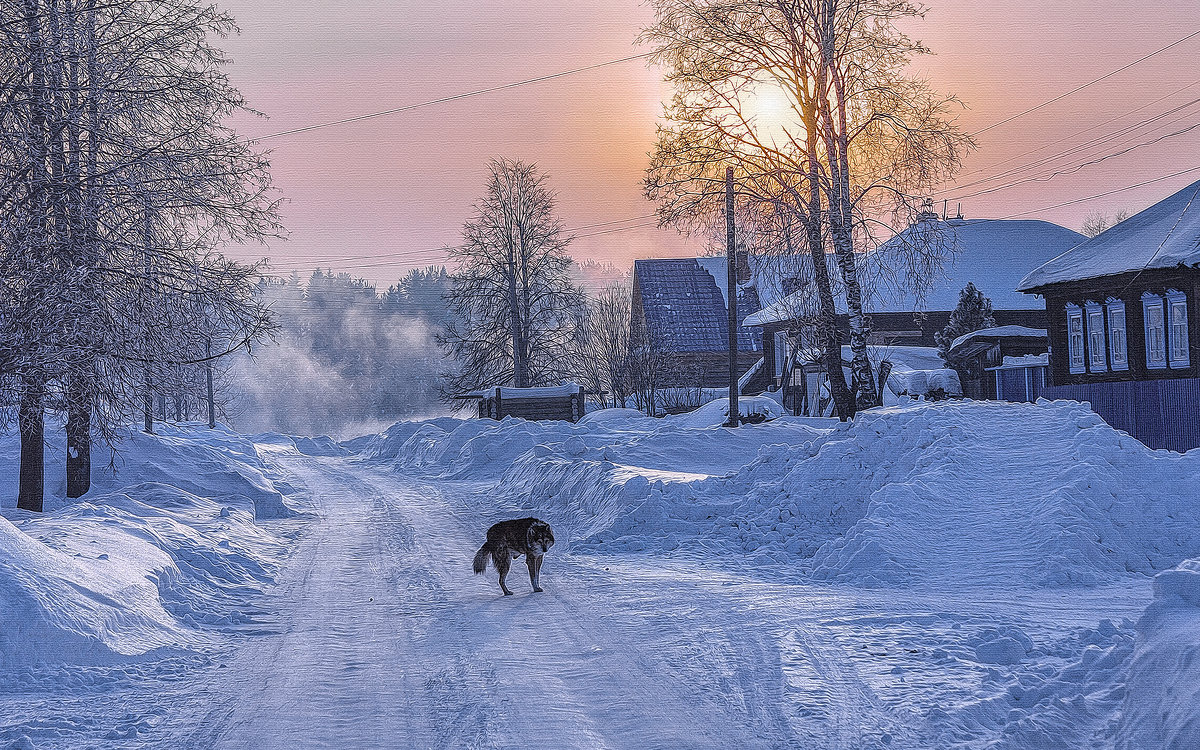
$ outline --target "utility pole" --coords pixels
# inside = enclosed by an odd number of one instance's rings
[[[726,425],[730,427],[738,427],[740,414],[738,404],[738,375],[737,358],[738,354],[737,335],[737,278],[734,215],[733,168],[727,166],[725,184],[725,204],[727,239],[727,291],[729,355],[729,418]]]

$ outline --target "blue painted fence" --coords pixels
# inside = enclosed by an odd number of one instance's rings
[[[1200,446],[1200,379],[1191,378],[1126,381],[1044,387],[1042,396],[1049,399],[1066,399],[1089,402],[1096,413],[1112,426],[1128,433],[1152,448],[1164,448],[1181,452]]]

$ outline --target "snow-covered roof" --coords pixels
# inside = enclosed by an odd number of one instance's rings
[[[1149,269],[1181,266],[1200,267],[1200,182],[1196,182],[1034,269],[1016,285],[1021,292],[1034,292],[1044,286]]]
[[[533,387],[526,388],[502,387],[498,388],[502,399],[517,398],[539,398],[564,397],[576,394],[582,388],[573,382],[557,386]],[[493,387],[478,390],[457,396],[461,399],[478,398],[489,398],[496,394],[497,388]]]
[[[881,246],[877,254],[886,263],[890,253],[903,252],[904,245],[916,235],[924,238],[930,231],[946,233],[945,244],[952,251],[928,290],[920,300],[911,292],[888,285],[885,274],[876,286],[874,297],[869,302],[870,312],[951,311],[958,304],[961,291],[970,281],[991,301],[994,310],[1041,310],[1042,302],[1017,291],[1018,282],[1031,270],[1086,240],[1083,235],[1053,223],[1037,220],[950,219],[908,228]]]
[[[1048,366],[1049,362],[1049,353],[1018,356],[1004,356],[1000,366],[985,368],[989,371],[1016,369],[1023,369],[1029,367],[1044,366]]]
[[[1005,325],[973,331],[960,336],[953,340],[950,349],[952,350],[976,338],[1022,337],[1039,338],[1048,338],[1047,330],[1015,325]]]
[[[873,313],[929,311],[952,311],[958,303],[961,291],[970,281],[989,299],[996,310],[1038,310],[1043,306],[1040,301],[1017,291],[1017,283],[1029,270],[1063,253],[1086,239],[1083,235],[1055,224],[1038,220],[952,220],[923,222],[918,228],[910,227],[863,259],[861,272],[873,289],[866,302],[867,311]],[[931,286],[920,299],[911,292],[897,288],[880,269],[894,255],[904,253],[906,243],[929,241],[939,236],[949,253]],[[745,318],[743,326],[758,326],[785,321],[795,317],[798,310],[812,308],[811,291],[805,289],[770,304],[765,302],[762,310]],[[838,296],[838,313],[845,313],[844,301]]]

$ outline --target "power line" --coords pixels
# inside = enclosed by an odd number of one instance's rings
[[[359,270],[409,265],[426,260],[430,262],[446,262],[445,252],[454,249],[461,249],[461,246],[445,246],[445,247],[403,251],[379,255],[380,262],[358,263],[338,266],[337,271]],[[652,221],[576,235],[574,239],[579,239],[656,226],[658,221]],[[274,270],[287,270],[292,271],[307,270],[307,265],[302,269],[299,265],[279,266],[273,263],[267,263]],[[656,215],[647,216],[601,223],[585,226],[602,226],[633,221],[637,218],[651,218]],[[431,257],[432,253],[440,254]],[[304,261],[294,261],[297,264]]]
[[[400,250],[358,255],[342,255],[324,254],[295,259],[308,263],[323,263],[333,261],[363,261],[390,258],[405,255],[419,255],[444,250],[445,247],[416,250]],[[582,225],[565,230],[569,234],[583,230],[655,218],[657,214],[648,214],[640,216]]]
[[[1143,105],[1071,134],[1046,143],[1030,151],[1015,154],[985,167],[961,175],[960,179],[975,176],[1010,163],[1024,156],[1030,156],[1050,147],[1086,134],[1129,116],[1137,113],[1186,90],[1194,87],[1200,83],[1200,79],[1197,79],[1173,91]],[[957,186],[953,189],[937,191],[934,195],[942,194],[978,183],[989,178],[982,178],[971,183]]]
[[[1045,165],[1056,160],[1120,138],[1175,114],[1200,104],[1199,98],[1131,124],[1123,126],[1112,132],[1074,145],[1056,153],[1038,158],[1033,161],[942,190],[936,191],[931,195],[943,195],[1019,174]],[[1186,117],[1167,122],[1167,128]],[[961,198],[971,197],[976,194],[959,196]],[[1080,135],[1089,131],[1085,130],[1074,135]],[[1012,157],[1009,162],[1018,157]]]
[[[1200,35],[1200,30],[1196,30],[1190,34],[1119,68],[1090,81],[1062,94],[985,127],[970,134],[972,136],[976,136],[1017,119],[1059,101],[1129,69],[1157,55]]]
[[[1106,191],[1092,195],[1051,205],[1028,210],[995,219],[987,219],[982,221],[997,221],[1015,218],[1042,211],[1051,210],[1123,192],[1194,172],[1200,171],[1200,166],[1196,166],[1131,185]]]
[[[391,115],[495,92],[543,82],[572,75],[649,57],[654,52],[647,52],[564,71],[447,96],[375,112],[357,115],[337,120],[300,127],[253,138],[244,139],[248,142],[262,141]]]

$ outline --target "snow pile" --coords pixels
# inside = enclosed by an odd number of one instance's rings
[[[765,397],[748,397],[739,401],[742,416],[760,414],[768,422],[750,427],[769,430],[715,428],[727,419],[727,402],[713,401],[692,413],[654,419],[632,409],[604,409],[591,412],[575,424],[561,421],[534,422],[510,417],[501,420],[435,420],[419,423],[399,423],[374,440],[362,455],[368,460],[444,478],[491,479],[510,474],[520,466],[521,483],[535,478],[538,464],[552,454],[574,461],[585,460],[635,466],[641,469],[702,474],[725,474],[753,460],[761,446],[770,442],[791,442],[821,434],[821,429],[806,424],[812,420],[788,419],[778,401]],[[553,450],[534,452],[546,445]]]
[[[274,473],[247,439],[226,431],[164,426],[160,435],[129,434],[123,443],[117,475],[94,469],[94,489],[82,500],[69,504],[61,496],[48,498],[46,515],[6,509],[0,520],[0,670],[49,663],[108,664],[165,648],[195,648],[211,642],[215,633],[244,625],[254,616],[246,610],[246,594],[261,591],[272,578],[287,547],[281,538],[256,524],[256,518],[292,516],[270,476]],[[0,457],[6,467],[14,447],[15,435],[0,438]]]
[[[937,393],[942,396],[962,396],[962,388],[958,374],[955,370],[948,368],[918,370],[896,367],[890,374],[886,384],[889,390],[897,397],[908,396],[914,398],[925,397],[932,393]]]
[[[1189,750],[1200,746],[1200,560],[1189,560],[1172,570],[1159,574],[1154,581],[1155,600],[1138,623],[1138,642],[1129,671],[1116,747],[1120,750],[1140,750],[1144,748],[1160,748],[1164,750]]]
[[[548,437],[564,428],[502,427],[503,444],[492,448],[512,461],[490,496],[569,523],[588,536],[581,546],[606,550],[670,550],[688,543],[759,555],[781,564],[796,565],[817,578],[870,585],[931,583],[1028,586],[1090,584],[1132,572],[1152,574],[1200,552],[1200,508],[1194,503],[1193,478],[1200,469],[1200,456],[1153,451],[1108,426],[1084,405],[1072,402],[1010,403],[951,401],[872,410],[833,430],[819,430],[784,420],[737,430],[691,430],[670,425],[608,445],[596,444],[615,437],[597,433]],[[715,476],[681,457],[698,450],[706,456],[726,452],[746,465],[726,476]],[[500,434],[478,433],[471,440],[483,444]],[[543,446],[531,454],[525,447],[540,435]],[[735,451],[736,439],[753,445],[754,451]],[[513,447],[507,442],[516,433],[526,441]],[[659,445],[657,461],[649,448]]]
[[[843,534],[825,543],[813,558],[813,573],[822,578],[877,583],[931,579],[958,584],[963,582],[1055,585],[1096,583],[1106,577],[1133,572],[1149,574],[1168,568],[1200,548],[1193,530],[1200,527],[1200,517],[1190,479],[1200,468],[1200,454],[1188,456],[1152,451],[1106,424],[1083,404],[1045,401],[1032,405],[985,402],[950,402],[862,414],[851,429],[826,441],[847,440],[856,445],[866,463],[877,464],[861,517]],[[854,502],[833,486],[826,491],[846,503]]]
[[[690,412],[666,418],[679,427],[690,428],[701,428],[721,426],[728,422],[730,412],[728,398],[713,400]],[[738,399],[738,414],[743,419],[759,419],[763,421],[784,416],[786,412],[781,404],[774,399],[766,396],[751,396]]]

